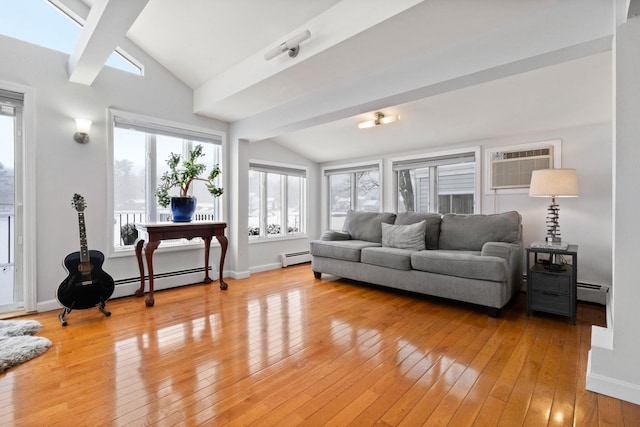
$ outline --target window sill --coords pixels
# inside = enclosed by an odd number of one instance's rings
[[[162,241],[158,248],[154,252],[154,253],[176,252],[188,250],[194,250],[203,249],[203,240],[199,238],[195,238],[190,241],[182,241],[172,240]],[[110,248],[109,258],[115,258],[135,256],[135,245],[130,246],[120,247],[114,247]],[[212,248],[221,247],[216,239],[212,239],[211,246]]]
[[[275,242],[293,240],[297,240],[308,239],[308,234],[300,234],[298,235],[279,236],[271,237],[253,237],[249,236],[249,244],[259,244]]]

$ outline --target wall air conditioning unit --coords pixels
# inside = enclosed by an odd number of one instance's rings
[[[302,251],[300,252],[288,253],[284,253],[280,255],[281,263],[282,263],[282,267],[286,267],[291,265],[303,263],[311,261],[310,251]]]
[[[531,176],[533,170],[554,168],[554,146],[549,146],[532,149],[513,151],[498,151],[490,153],[489,164],[489,190],[514,189],[519,189],[528,188],[530,184]]]

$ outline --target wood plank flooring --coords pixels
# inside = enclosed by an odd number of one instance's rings
[[[23,317],[40,321],[44,326],[39,334],[53,340],[53,346],[43,355],[0,374],[0,425],[40,426],[45,425],[262,425],[521,426],[635,426],[640,418],[640,406],[585,391],[585,376],[592,324],[604,325],[605,313],[602,307],[579,303],[576,327],[566,318],[543,314],[525,315],[525,295],[520,295],[494,320],[480,307],[401,293],[334,278],[314,279],[308,264],[253,275],[249,280],[228,280],[229,290],[220,292],[217,282],[157,292],[153,309],[145,307],[143,298],[127,297],[108,302],[113,315],[106,319],[97,309],[74,311],[67,316],[69,325],[61,328],[55,311]]]

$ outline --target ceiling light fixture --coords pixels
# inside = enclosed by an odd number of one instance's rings
[[[394,122],[400,120],[400,115],[392,115],[386,116],[380,112],[375,112],[375,119],[359,123],[358,127],[362,129],[367,128],[374,127],[382,124],[386,124]]]
[[[265,53],[264,58],[268,61],[274,58],[283,53],[288,51],[288,55],[293,58],[296,57],[300,49],[299,44],[303,41],[309,39],[311,34],[309,30],[305,30],[305,31],[299,34],[284,42],[277,47]]]

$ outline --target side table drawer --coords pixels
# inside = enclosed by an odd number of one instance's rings
[[[571,281],[571,277],[568,275],[564,275],[553,273],[548,273],[536,271],[531,271],[531,289],[527,290],[533,291],[548,292],[567,295],[570,293]]]
[[[543,311],[558,314],[567,315],[571,314],[571,298],[567,295],[558,294],[547,292],[543,292],[533,291],[531,294],[531,309]]]

